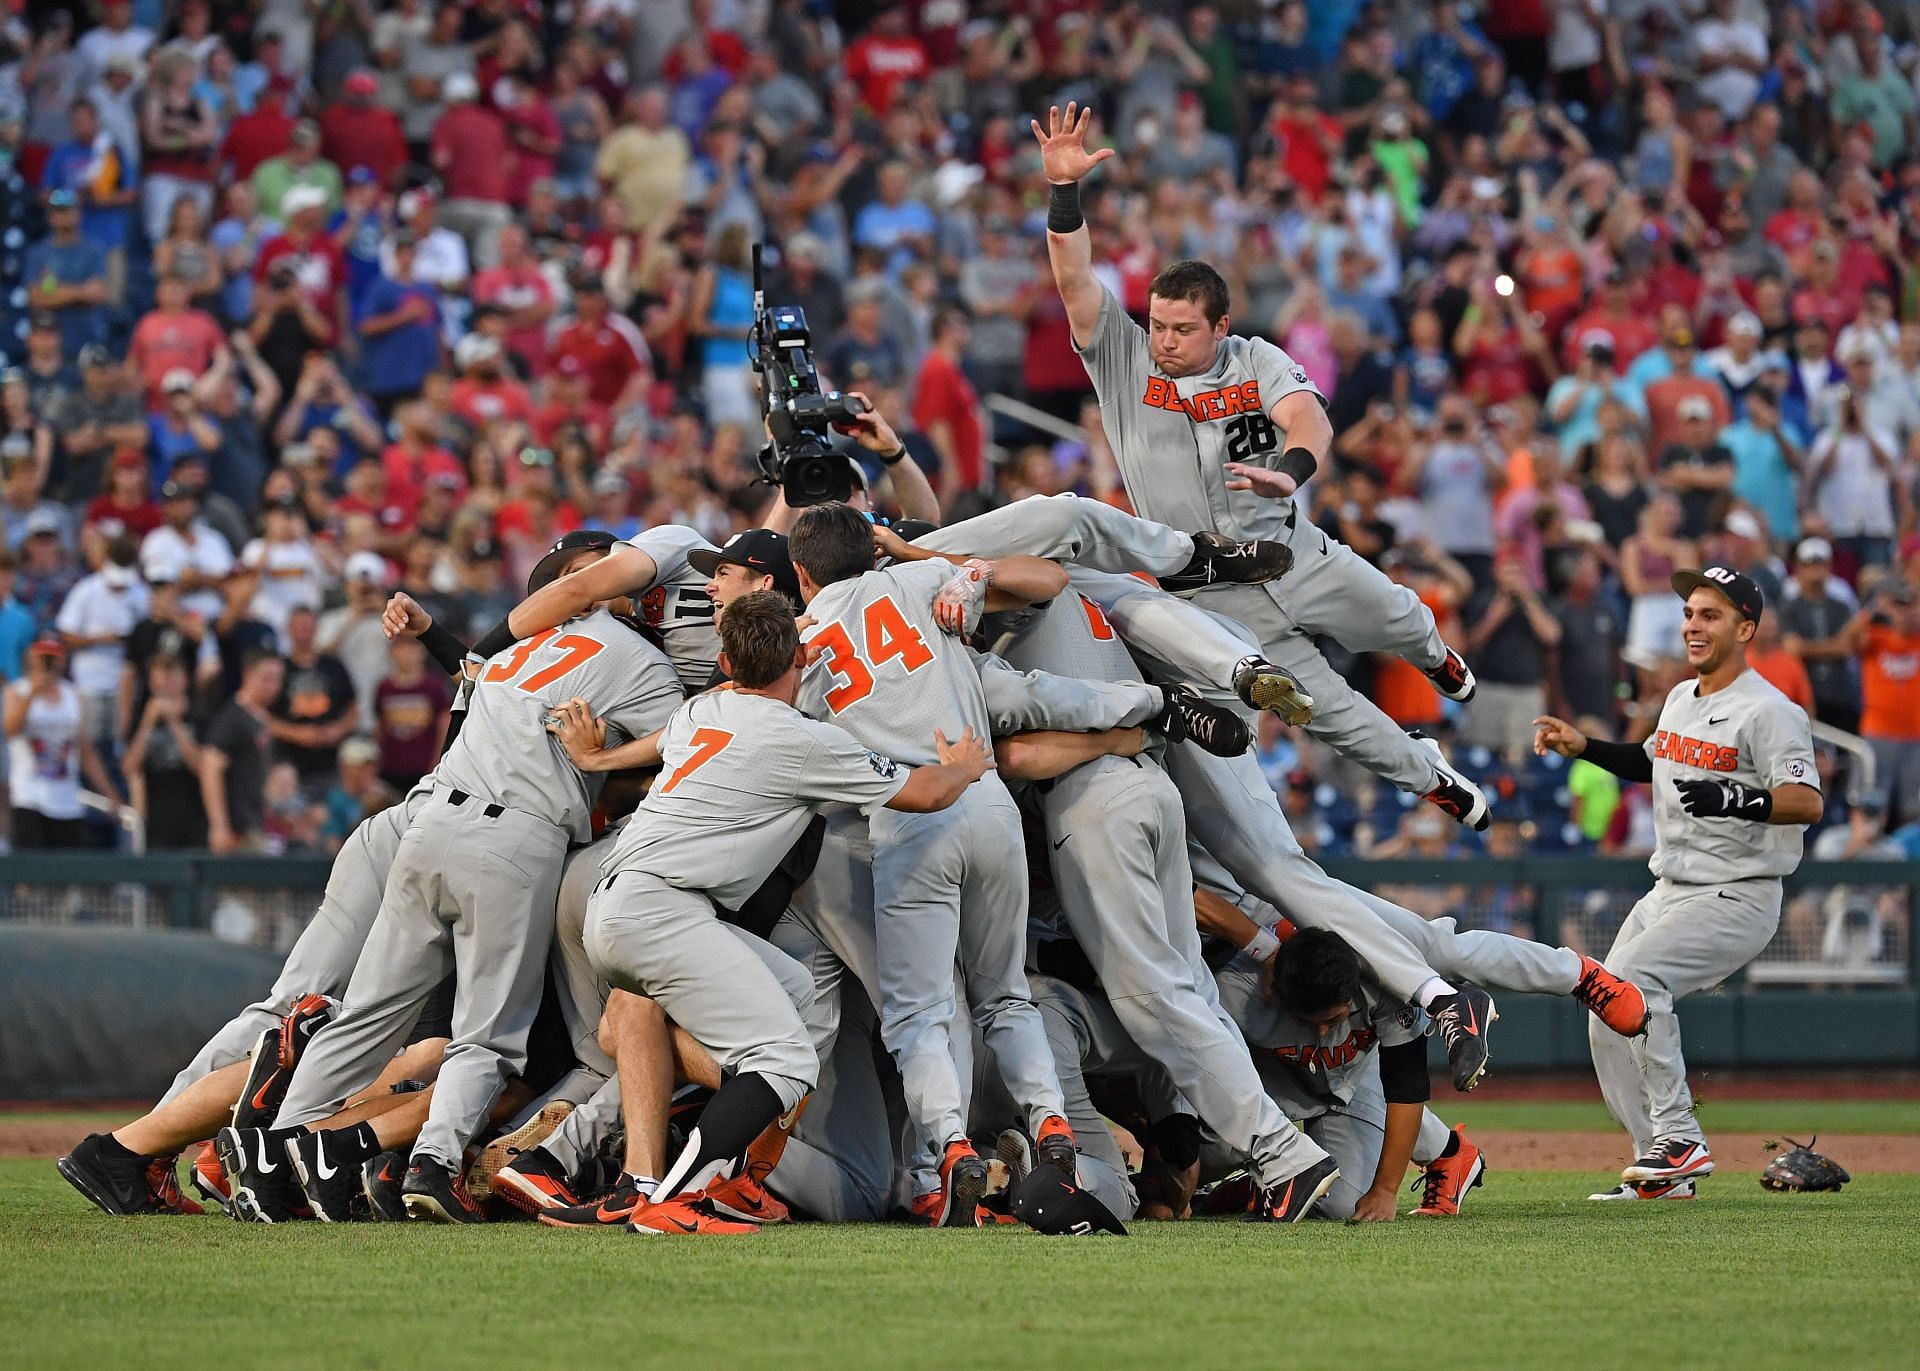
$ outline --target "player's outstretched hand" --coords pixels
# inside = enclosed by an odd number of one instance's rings
[[[1236,462],[1228,462],[1224,467],[1230,478],[1225,483],[1227,489],[1237,491],[1254,491],[1267,498],[1277,499],[1290,497],[1296,493],[1299,485],[1291,475],[1262,467]]]
[[[410,596],[403,592],[395,592],[391,596],[383,612],[382,625],[388,639],[402,637],[420,637],[433,623],[432,617]]]
[[[977,737],[969,726],[959,739],[951,742],[939,731],[935,732],[936,751],[941,763],[970,772],[973,780],[995,767],[994,753],[988,743]]]
[[[1572,725],[1554,716],[1540,716],[1533,721],[1535,731],[1533,749],[1536,755],[1544,756],[1550,751],[1569,757],[1578,757],[1584,752],[1587,742],[1586,736]]]
[[[1030,127],[1040,146],[1044,173],[1047,181],[1061,184],[1079,181],[1095,166],[1114,155],[1114,149],[1104,148],[1088,153],[1085,147],[1085,138],[1092,114],[1091,107],[1082,109],[1070,100],[1063,115],[1057,106],[1049,106],[1047,124],[1044,130],[1038,120],[1030,120]]]
[[[559,740],[576,766],[588,771],[594,754],[605,749],[605,723],[594,717],[588,704],[583,698],[575,697],[556,707],[547,719],[547,731]]]

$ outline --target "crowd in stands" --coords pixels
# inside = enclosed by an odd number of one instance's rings
[[[1312,848],[1385,857],[1648,849],[1647,799],[1591,767],[1530,755],[1530,719],[1550,708],[1600,736],[1641,737],[1684,667],[1671,569],[1717,559],[1749,570],[1769,596],[1756,664],[1820,721],[1868,740],[1875,788],[1849,798],[1835,753],[1825,853],[1920,852],[1920,8],[1892,0],[1221,0],[927,0],[898,4],[781,0],[99,0],[11,7],[0,49],[0,641],[15,847],[95,842],[81,786],[140,809],[149,846],[322,851],[434,764],[449,692],[412,644],[386,641],[378,613],[396,588],[469,637],[497,621],[558,533],[687,523],[717,541],[761,515],[749,247],[767,244],[770,299],[804,307],[827,383],[866,395],[902,435],[953,519],[1036,492],[1125,501],[1045,260],[1045,191],[1027,118],[1073,99],[1095,110],[1094,141],[1120,150],[1085,186],[1100,278],[1137,317],[1159,266],[1201,256],[1229,278],[1235,329],[1279,341],[1329,396],[1337,447],[1309,489],[1312,518],[1423,596],[1482,682],[1463,710],[1398,661],[1339,662],[1399,723],[1437,733],[1495,796],[1496,825],[1482,841],[1265,719],[1260,758]],[[1035,427],[986,396],[1066,421]]]

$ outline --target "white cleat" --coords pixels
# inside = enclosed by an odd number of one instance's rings
[[[1589,1194],[1588,1201],[1603,1202],[1655,1200],[1691,1200],[1696,1198],[1695,1183],[1689,1180],[1633,1184],[1624,1182],[1611,1190]]]

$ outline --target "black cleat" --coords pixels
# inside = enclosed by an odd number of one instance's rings
[[[361,1179],[361,1163],[344,1158],[342,1134],[329,1130],[304,1133],[286,1142],[286,1151],[309,1207],[317,1219],[332,1223],[352,1222],[366,1217],[367,1201]]]
[[[56,1164],[59,1173],[88,1199],[110,1216],[129,1216],[164,1212],[148,1183],[148,1158],[135,1156],[117,1159],[106,1146],[108,1134],[89,1134]]]
[[[1498,1017],[1492,998],[1486,991],[1469,987],[1436,999],[1429,1008],[1430,1015],[1443,1038],[1452,1066],[1452,1081],[1456,1091],[1469,1092],[1479,1083],[1489,1064],[1488,1030]]]
[[[365,1162],[358,1168],[362,1192],[372,1219],[382,1222],[404,1222],[408,1216],[402,1201],[401,1188],[407,1165],[406,1158],[398,1151],[387,1151]]]
[[[1340,1177],[1341,1172],[1331,1157],[1326,1157],[1298,1175],[1263,1189],[1256,1199],[1248,1217],[1256,1221],[1296,1224],[1309,1215]]]
[[[331,1021],[334,1007],[323,995],[311,994],[302,997],[274,1028],[263,1031],[252,1052],[249,1071],[233,1112],[232,1127],[242,1130],[272,1126],[299,1059],[313,1036]]]
[[[1235,692],[1244,704],[1257,711],[1273,711],[1290,725],[1298,727],[1312,721],[1314,700],[1292,674],[1255,655],[1244,659],[1236,667],[1233,682]]]
[[[542,1146],[535,1146],[520,1152],[494,1175],[491,1187],[492,1197],[535,1218],[544,1210],[576,1205],[580,1198],[572,1191],[572,1178],[565,1168]]]
[[[1251,744],[1251,734],[1246,724],[1230,710],[1210,703],[1188,686],[1162,687],[1166,702],[1162,714],[1147,723],[1146,727],[1164,736],[1170,742],[1190,741],[1213,755],[1228,757],[1244,753]]]
[[[1277,579],[1291,569],[1293,562],[1292,550],[1283,543],[1268,541],[1237,542],[1215,532],[1197,532],[1192,535],[1194,550],[1192,560],[1181,571],[1159,578],[1162,588],[1171,592],[1194,590],[1216,584],[1258,584]]]
[[[287,1154],[284,1140],[276,1141],[267,1129],[238,1130],[230,1127],[221,1129],[213,1141],[230,1187],[230,1208],[235,1218],[248,1222],[281,1223],[294,1220],[307,1203]]]
[[[401,1188],[401,1198],[407,1216],[412,1219],[443,1223],[474,1224],[486,1222],[486,1216],[466,1189],[464,1176],[453,1172],[435,1158],[423,1158],[413,1162],[407,1172]]]
[[[947,1175],[939,1227],[979,1227],[979,1207],[988,1190],[989,1178],[986,1162],[970,1150],[965,1155],[955,1160]]]
[[[1490,807],[1484,794],[1446,760],[1438,741],[1413,728],[1408,734],[1431,752],[1436,771],[1435,787],[1422,795],[1423,799],[1433,804],[1461,824],[1476,831],[1485,831],[1490,825]]]
[[[1439,693],[1451,700],[1464,703],[1473,699],[1477,685],[1476,678],[1461,656],[1449,646],[1444,661],[1437,667],[1424,673]]]
[[[1058,1116],[1051,1116],[1042,1122],[1035,1145],[1038,1162],[1059,1171],[1071,1182],[1077,1183],[1078,1156],[1073,1133],[1066,1121]]]
[[[1005,1177],[1001,1189],[1010,1192],[1016,1191],[1038,1164],[1036,1149],[1023,1128],[1016,1127],[1003,1130],[998,1137],[995,1150],[995,1158],[1005,1169]]]

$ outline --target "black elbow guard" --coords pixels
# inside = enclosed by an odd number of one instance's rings
[[[1384,1098],[1388,1104],[1424,1104],[1432,1096],[1426,1057],[1426,1041],[1425,1037],[1395,1046],[1382,1046],[1379,1050],[1379,1071]]]
[[[1286,449],[1274,469],[1293,478],[1297,486],[1304,485],[1317,471],[1317,459],[1312,452],[1303,447],[1297,446]]]

